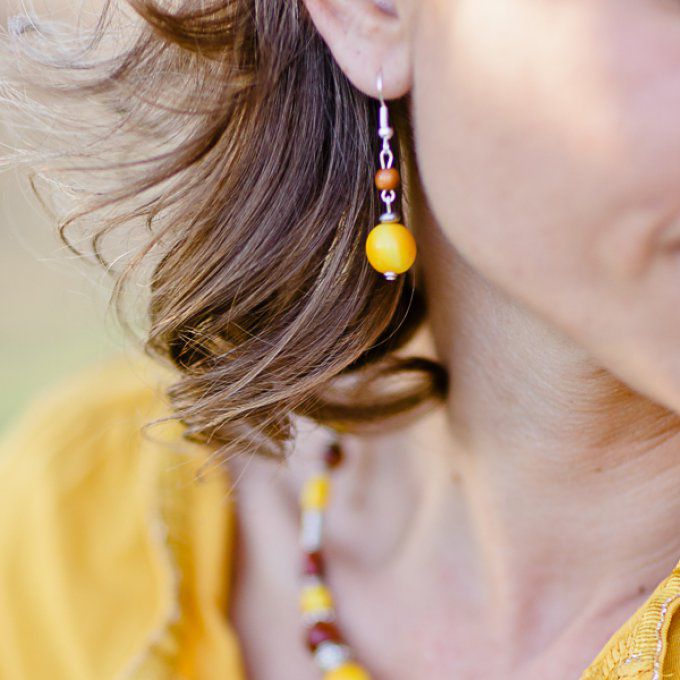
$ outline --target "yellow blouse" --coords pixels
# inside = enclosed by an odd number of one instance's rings
[[[235,504],[229,493],[227,472],[210,465],[196,482],[200,463],[206,460],[207,449],[180,439],[181,426],[174,422],[150,428],[146,437],[139,429],[146,421],[170,412],[160,390],[172,374],[141,356],[120,356],[81,372],[35,399],[0,443],[0,680],[245,680],[238,639],[228,620],[229,572],[233,545]],[[680,562],[630,619],[619,628],[582,675],[580,680],[680,680]]]

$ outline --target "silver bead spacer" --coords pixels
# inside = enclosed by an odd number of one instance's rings
[[[319,667],[324,671],[330,671],[340,666],[351,658],[351,651],[347,645],[330,641],[323,641],[316,649],[314,655],[315,660]]]
[[[378,136],[384,140],[388,140],[392,138],[394,134],[394,128],[388,126],[378,128]]]
[[[389,211],[382,214],[379,219],[380,223],[397,222],[401,219],[399,213],[393,211]]]
[[[393,281],[397,279],[397,274],[394,272],[389,271],[384,273],[384,278],[389,281]]]

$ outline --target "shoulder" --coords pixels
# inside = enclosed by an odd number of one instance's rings
[[[223,486],[192,486],[202,448],[182,441],[180,424],[172,420],[145,430],[147,423],[170,414],[163,390],[174,375],[142,355],[123,355],[101,362],[69,377],[35,398],[0,441],[0,587],[3,593],[3,606],[0,610],[0,677],[83,680],[133,677],[121,672],[150,649],[152,638],[163,637],[179,607],[178,576],[171,543],[190,543],[183,526],[206,519],[191,515],[194,510],[217,515]],[[186,561],[201,556],[212,536],[194,544],[182,557]],[[224,521],[214,528],[222,532]]]
[[[133,477],[139,475],[151,454],[139,455],[146,448],[144,426],[168,411],[163,396],[163,383],[171,378],[168,374],[152,366],[151,360],[140,355],[119,355],[97,363],[81,370],[40,393],[32,400],[0,440],[0,495],[7,513],[25,513],[34,508],[39,499],[56,503],[58,498],[78,489],[79,494],[92,496],[88,501],[103,506],[112,499],[103,491],[107,485],[118,484],[121,493],[128,491]],[[63,511],[76,508],[70,504]]]
[[[139,355],[119,355],[97,363],[79,371],[35,396],[0,440],[0,496],[7,501],[8,497],[21,505],[35,501],[36,494],[22,494],[22,498],[13,498],[24,487],[41,487],[44,493],[64,492],[88,476],[92,485],[99,481],[91,474],[94,469],[135,457],[142,442],[144,425],[163,413],[165,406],[162,395],[163,381],[169,380],[169,374],[152,367],[151,360]],[[5,506],[18,510],[19,505],[8,505],[5,501]]]
[[[23,411],[0,442],[3,454],[13,447],[26,443],[46,445],[48,449],[62,448],[82,440],[88,441],[92,435],[111,432],[113,428],[132,430],[137,428],[145,417],[160,413],[164,405],[163,388],[172,378],[172,372],[139,353],[131,353],[113,356],[82,369],[36,395]]]

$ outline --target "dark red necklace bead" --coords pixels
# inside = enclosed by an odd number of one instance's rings
[[[340,633],[336,626],[331,621],[318,621],[308,628],[306,634],[306,640],[308,648],[313,652],[322,642],[330,641],[338,643],[342,642],[342,638]]]
[[[336,468],[343,460],[343,453],[340,444],[337,442],[332,442],[325,450],[323,458],[326,466],[330,468]]]
[[[323,557],[320,551],[313,551],[311,552],[305,552],[303,555],[302,571],[305,576],[323,576],[324,572],[324,562]]]

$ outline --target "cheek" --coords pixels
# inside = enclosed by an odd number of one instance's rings
[[[597,257],[621,272],[641,269],[653,231],[650,221],[665,219],[680,207],[677,195],[680,184],[680,5],[672,12],[660,3],[618,0],[580,0],[540,2],[533,0],[430,0],[420,17],[416,54],[415,121],[421,169],[435,213],[460,248],[481,264],[489,257],[493,273],[513,265],[512,253],[537,251],[547,259],[558,248],[562,265],[569,253],[577,255],[580,266],[598,266]],[[610,250],[617,250],[617,259],[610,262]]]
[[[637,362],[628,355],[659,338],[680,340],[680,328],[655,328],[649,313],[668,314],[680,301],[680,263],[676,262],[674,225],[680,222],[680,5],[666,0],[423,0],[414,20],[414,119],[420,171],[432,210],[445,233],[472,265],[513,295],[551,319],[595,351],[614,352],[622,363]],[[624,333],[638,339],[638,345],[614,349],[614,335]],[[592,322],[608,309],[607,328]]]

